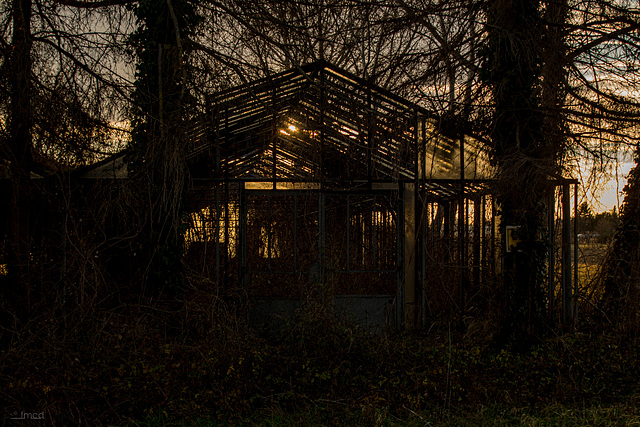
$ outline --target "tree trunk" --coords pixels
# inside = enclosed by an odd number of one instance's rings
[[[564,146],[566,141],[565,118],[562,111],[566,98],[566,92],[565,83],[567,75],[567,48],[565,40],[566,22],[568,11],[567,0],[545,1],[545,25],[542,40],[542,50],[541,54],[544,59],[542,70],[542,92],[541,105],[544,116],[543,123],[543,129],[544,152],[550,161],[548,174],[553,175],[559,174],[559,167]]]
[[[548,185],[547,173],[553,162],[545,151],[541,129],[543,116],[539,113],[540,95],[537,91],[541,71],[538,44],[540,32],[539,2],[535,0],[492,0],[488,6],[489,47],[483,70],[485,76],[491,85],[495,108],[493,120],[493,160],[498,168],[497,192],[500,209],[500,227],[502,238],[502,282],[500,324],[496,338],[499,345],[525,345],[527,340],[541,335],[544,310],[543,284],[546,249],[539,236],[544,224],[544,203]],[[513,233],[518,245],[507,248],[507,226]]]
[[[186,0],[144,0],[140,4],[136,13],[143,25],[136,35],[140,52],[135,97],[138,109],[138,116],[133,135],[133,146],[138,158],[132,169],[147,202],[147,218],[142,235],[141,249],[143,274],[142,280],[146,282],[152,293],[168,291],[173,294],[181,282],[182,250],[182,239],[181,230],[183,205],[183,197],[187,187],[185,119],[188,115],[189,99],[186,83],[184,40],[189,34],[189,28],[195,21],[195,11]]]
[[[31,108],[31,49],[32,43],[30,26],[32,10],[32,0],[13,0],[13,25],[12,46],[8,62],[8,78],[10,94],[9,135],[4,155],[9,162],[10,190],[8,236],[8,280],[2,292],[7,303],[19,320],[24,321],[28,315],[30,288],[29,263],[30,257],[30,175],[32,167],[31,136],[32,113]]]

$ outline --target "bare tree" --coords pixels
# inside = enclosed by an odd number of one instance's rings
[[[635,3],[622,1],[612,2],[595,0],[587,2],[559,2],[550,4],[549,10],[556,10],[559,19],[552,21],[549,33],[555,33],[559,44],[548,62],[562,65],[562,77],[553,83],[557,94],[555,106],[543,105],[548,117],[554,118],[557,135],[564,135],[562,157],[565,167],[572,167],[572,163],[587,158],[602,166],[591,173],[597,173],[609,163],[618,161],[623,153],[636,152],[638,140],[637,122],[640,112],[640,104],[637,97],[640,79],[638,31],[640,27],[640,10]],[[620,226],[614,237],[603,271],[604,294],[602,304],[609,319],[626,320],[637,327],[637,310],[635,309],[638,293],[633,284],[637,265],[638,234],[633,231],[637,225],[637,170],[630,174],[621,214]],[[593,179],[597,186],[602,184]]]
[[[103,7],[111,3],[82,4],[80,8],[53,1],[16,0],[6,4],[0,11],[3,56],[0,65],[0,102],[3,113],[2,146],[3,177],[8,184],[6,197],[9,201],[2,226],[3,244],[8,272],[3,278],[2,295],[3,313],[17,317],[4,319],[3,326],[11,324],[17,319],[24,321],[42,286],[41,280],[34,280],[34,266],[43,248],[37,248],[33,240],[33,230],[38,218],[33,207],[43,199],[41,183],[36,189],[34,177],[43,177],[46,171],[62,171],[68,167],[93,161],[111,150],[114,142],[107,121],[112,118],[114,110],[127,96],[126,81],[112,71],[110,66],[121,53],[124,36],[119,27],[116,32],[110,24],[126,22],[122,14],[106,13]]]
[[[419,96],[415,89],[427,66],[424,49],[435,42],[429,36],[416,30],[419,18],[406,14],[407,6],[369,2],[339,2],[335,1],[293,2],[255,2],[248,4],[242,2],[210,0],[201,4],[206,29],[216,26],[214,31],[201,33],[192,46],[203,54],[199,56],[200,64],[224,63],[224,67],[209,65],[207,69],[219,71],[220,81],[235,84],[274,72],[322,59],[354,72],[379,85],[415,99]]]
[[[2,152],[8,172],[10,187],[8,222],[6,230],[8,237],[5,241],[7,245],[9,272],[7,284],[2,287],[6,298],[16,302],[23,308],[28,306],[30,290],[28,261],[30,250],[29,232],[30,178],[33,158],[31,150],[32,98],[31,68],[32,64],[31,53],[32,46],[31,33],[32,0],[15,0],[11,6],[12,37],[4,64],[7,74],[8,96],[10,100],[7,139]],[[20,314],[26,314],[26,309],[15,310]]]

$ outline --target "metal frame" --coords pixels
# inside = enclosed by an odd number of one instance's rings
[[[284,274],[299,278],[305,267],[298,250],[302,196],[317,198],[317,234],[318,282],[325,283],[336,274],[395,274],[395,312],[392,323],[405,327],[421,323],[437,308],[430,295],[436,248],[443,251],[441,263],[459,275],[448,303],[442,306],[450,309],[464,307],[473,296],[468,291],[480,284],[484,276],[494,272],[497,259],[496,239],[495,200],[491,195],[491,169],[482,144],[464,135],[453,139],[438,132],[437,121],[424,109],[341,69],[320,61],[221,92],[208,99],[208,113],[201,125],[194,126],[190,158],[192,164],[209,164],[209,169],[195,173],[197,186],[204,192],[215,186],[216,218],[229,219],[229,186],[236,188],[238,200],[237,249],[237,282],[247,291],[257,275]],[[392,193],[396,199],[390,212],[395,215],[396,237],[396,264],[394,269],[377,270],[377,228],[372,225],[373,269],[352,269],[350,256],[355,243],[350,240],[353,200],[364,195],[389,197]],[[283,195],[291,196],[293,232],[292,271],[281,271],[273,268],[272,250],[277,230],[272,230],[272,201]],[[333,197],[345,198],[346,268],[338,272],[327,269],[327,221],[326,202]],[[266,200],[266,268],[255,268],[249,261],[251,202],[256,196]],[[570,286],[571,248],[569,243],[560,257],[567,265],[563,270],[563,282]],[[565,207],[569,205],[563,197],[564,237],[568,243],[572,240]],[[220,259],[224,259],[220,242],[215,242],[216,275],[220,274]],[[230,238],[229,223],[215,225],[218,235],[224,227],[226,243]],[[556,253],[551,250],[549,275],[551,281]],[[549,308],[554,309],[554,292],[549,284]],[[554,211],[551,207],[549,225],[551,233],[555,226]],[[226,193],[224,207],[219,195],[223,188]],[[562,312],[576,313],[574,304]],[[567,181],[558,180],[560,185],[568,186]],[[198,162],[211,156],[213,161]],[[574,283],[578,277],[574,264]]]

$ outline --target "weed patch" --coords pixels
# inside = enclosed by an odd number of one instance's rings
[[[527,425],[579,425],[586,422],[595,425],[638,420],[634,404],[640,394],[637,379],[640,375],[640,346],[635,342],[601,334],[578,333],[547,340],[525,351],[491,348],[486,342],[470,340],[460,333],[434,331],[375,335],[356,327],[320,305],[307,305],[292,325],[269,339],[260,338],[226,303],[216,302],[219,316],[189,317],[197,311],[193,301],[178,308],[151,301],[144,304],[99,311],[74,322],[71,329],[54,316],[31,323],[15,346],[0,353],[0,398],[4,413],[44,412],[45,418],[55,424],[206,425],[434,425],[506,425],[512,423]]]

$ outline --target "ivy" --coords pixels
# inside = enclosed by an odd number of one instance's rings
[[[187,190],[188,174],[186,163],[186,121],[193,104],[189,91],[188,51],[183,48],[200,20],[194,3],[190,0],[141,0],[132,7],[138,22],[138,27],[129,40],[138,58],[134,93],[133,126],[129,171],[147,200],[146,227],[138,245],[141,249],[143,265],[141,271],[148,272],[152,291],[167,290],[173,295],[180,287],[181,279],[184,229],[183,224],[183,201]]]

